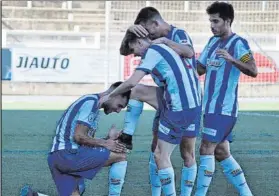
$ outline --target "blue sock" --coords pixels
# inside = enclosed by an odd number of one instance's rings
[[[133,135],[135,130],[141,113],[142,113],[143,107],[143,103],[139,101],[131,99],[130,99],[127,106],[127,109],[125,117],[124,126],[124,130],[123,132],[130,135]]]
[[[197,171],[197,167],[196,163],[190,167],[189,168],[184,166],[182,170],[181,179],[181,196],[191,196],[191,194],[194,184],[196,177]]]
[[[195,195],[196,196],[205,196],[208,190],[208,188],[211,182],[215,169],[215,159],[214,155],[201,155],[200,158],[200,165],[198,169],[197,188]]]
[[[223,171],[227,178],[228,178],[229,182],[233,184],[234,186],[238,191],[241,196],[252,196],[252,194],[251,192],[244,176],[244,174],[240,166],[232,156],[231,156],[226,159],[222,161],[221,162],[221,166],[223,167]]]
[[[150,182],[151,186],[152,196],[160,196],[161,194],[161,184],[160,179],[158,175],[158,170],[155,160],[154,155],[155,154],[151,152],[150,154],[149,165],[149,172]]]
[[[122,162],[117,162],[111,165],[113,166],[110,167],[109,176],[109,196],[120,196],[126,173],[127,163],[127,161],[120,161]]]
[[[175,184],[174,175],[174,171],[172,167],[171,167],[163,169],[159,170],[158,169],[158,174],[160,179],[162,188],[164,195],[171,196],[176,196]]]

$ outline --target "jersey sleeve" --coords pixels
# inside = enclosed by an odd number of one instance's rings
[[[235,58],[243,62],[244,63],[248,62],[248,61],[253,59],[253,55],[248,43],[245,39],[241,39],[237,41],[234,51],[234,58]]]
[[[174,39],[173,41],[180,44],[183,44],[191,46],[193,49],[193,45],[191,40],[188,34],[183,30],[179,29],[175,34]]]
[[[94,111],[98,108],[96,106],[95,108],[96,100],[88,100],[82,105],[79,111],[78,120],[77,118],[77,123],[80,124],[87,126],[88,128],[92,128],[93,123],[95,118],[96,118],[97,111]]]
[[[207,62],[208,54],[208,50],[209,42],[204,48],[200,54],[200,55],[197,60],[197,64],[201,64],[200,65],[205,68],[207,63],[205,62]]]
[[[144,57],[142,59],[140,65],[135,69],[137,70],[141,70],[149,74],[152,72],[152,71],[156,66],[162,59],[162,56],[155,50],[151,48],[149,48],[146,53]]]

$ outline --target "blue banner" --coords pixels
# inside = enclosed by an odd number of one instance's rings
[[[11,51],[8,49],[3,48],[2,50],[1,48],[2,56],[2,60],[1,64],[2,70],[2,80],[11,80],[12,74],[11,59],[12,61],[11,56]]]

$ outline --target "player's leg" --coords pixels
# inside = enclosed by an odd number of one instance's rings
[[[201,108],[199,108],[198,111],[197,115],[193,123],[191,123],[183,134],[182,140],[180,144],[180,148],[181,156],[184,162],[181,174],[181,196],[190,196],[193,188],[197,173],[197,166],[195,156],[195,149],[196,137],[198,136],[200,128],[201,112]]]
[[[171,162],[170,157],[176,145],[180,143],[182,138],[183,130],[184,132],[190,123],[187,123],[186,119],[189,117],[193,118],[188,122],[192,122],[194,118],[193,115],[191,116],[192,112],[185,111],[177,112],[170,111],[165,108],[162,108],[160,115],[159,125],[158,130],[158,138],[157,145],[155,151],[155,157],[156,163],[158,167],[158,174],[160,179],[163,192],[166,195],[176,195],[175,189],[174,172]]]
[[[181,196],[190,196],[193,188],[197,173],[197,166],[195,158],[195,147],[196,137],[191,138],[183,136],[180,146],[180,148],[181,156],[184,161],[183,167],[181,173]]]
[[[132,150],[132,137],[136,128],[138,121],[143,109],[143,102],[145,102],[152,106],[156,108],[157,103],[156,94],[156,87],[143,85],[142,84],[138,84],[137,86],[132,89],[132,91],[129,102],[127,106],[127,110],[125,115],[124,126],[123,134],[119,137],[120,142],[125,143],[127,148],[128,149]]]
[[[204,125],[202,132],[202,139],[200,147],[200,164],[198,168],[197,187],[197,189],[195,195],[198,196],[202,196],[206,195],[207,192],[212,179],[212,177],[215,171],[215,161],[214,152],[218,143],[222,142],[227,134],[226,130],[226,126],[227,127],[230,120],[230,118],[225,116],[212,114],[206,114],[203,121]]]
[[[57,167],[57,164],[60,168],[62,167],[68,164],[69,164],[66,157],[70,158],[69,154],[75,155],[77,153],[74,151],[67,151],[62,150],[64,151],[52,153],[48,157],[48,161],[49,167],[59,195],[76,195],[78,196],[83,194],[85,190],[85,185],[84,180],[82,177],[75,175],[68,175],[67,172],[63,172],[63,168],[62,170]]]
[[[122,153],[117,153],[111,152],[109,158],[104,165],[105,167],[110,166],[109,173],[109,196],[120,196],[123,186],[125,179],[127,164],[126,158],[126,154]]]
[[[215,156],[216,160],[220,162],[223,169],[223,171],[225,175],[231,184],[235,185],[234,186],[238,191],[240,195],[247,196],[251,196],[252,194],[250,189],[247,183],[243,172],[242,169],[238,163],[233,157],[230,152],[230,146],[229,141],[233,141],[231,139],[231,134],[230,134],[225,141],[222,142],[218,144],[215,150]]]
[[[197,186],[197,190],[196,191],[195,196],[202,196],[206,195],[207,192],[212,179],[213,175],[215,171],[215,164],[214,151],[217,145],[217,143],[208,141],[204,139],[202,139],[200,147],[200,164],[198,168]]]
[[[161,184],[164,195],[171,195],[176,196],[175,185],[174,171],[171,162],[170,157],[173,151],[177,144],[173,144],[165,141],[159,138],[158,137],[157,146],[154,153],[155,157],[156,164],[158,168],[158,175],[160,179]]]
[[[161,194],[161,184],[160,179],[158,175],[158,168],[155,159],[154,152],[156,148],[158,139],[158,131],[160,112],[161,111],[157,110],[153,122],[153,129],[152,127],[153,133],[153,137],[151,147],[151,149],[149,161],[149,175],[150,179],[151,189],[152,196],[160,196]]]

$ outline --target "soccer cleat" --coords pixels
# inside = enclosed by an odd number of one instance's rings
[[[133,146],[132,141],[132,135],[126,134],[127,133],[123,133],[118,137],[118,141],[126,145],[126,147],[128,150],[132,150]]]
[[[37,196],[36,192],[33,192],[32,188],[29,186],[27,185],[25,186],[21,189],[20,196]]]

